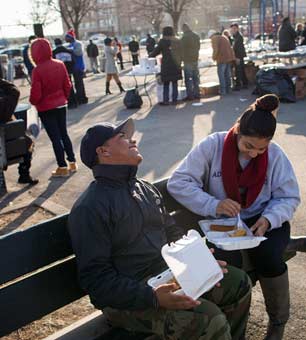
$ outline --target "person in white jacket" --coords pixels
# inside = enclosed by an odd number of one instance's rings
[[[290,225],[288,221],[292,219],[295,210],[300,202],[299,187],[291,164],[283,150],[276,143],[271,142],[276,129],[276,114],[279,104],[278,96],[272,95],[266,95],[260,98],[246,110],[231,129],[227,132],[219,132],[210,135],[193,148],[175,171],[168,183],[168,191],[177,201],[196,214],[207,217],[234,216],[240,213],[241,217],[250,228],[256,236],[264,236],[268,238],[257,247],[248,250],[249,257],[258,274],[269,318],[269,324],[266,339],[282,340],[285,325],[289,317],[289,284],[287,267],[282,257],[290,238]],[[242,263],[241,255],[238,250],[226,258],[226,251],[220,251],[225,259],[231,264],[240,267]]]
[[[106,61],[105,65],[106,81],[106,95],[108,94],[112,94],[110,90],[110,82],[113,77],[118,86],[120,90],[120,93],[125,92],[124,88],[122,86],[121,82],[119,78],[118,71],[115,59],[118,52],[118,48],[115,40],[113,40],[110,38],[106,38],[104,41],[105,47],[105,51],[104,49]]]

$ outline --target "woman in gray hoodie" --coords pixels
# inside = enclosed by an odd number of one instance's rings
[[[279,105],[279,101],[276,95],[267,95],[260,98],[244,112],[233,127],[227,132],[218,132],[210,135],[193,148],[173,174],[168,183],[168,190],[175,199],[190,210],[199,215],[204,216],[219,217],[223,215],[232,217],[240,213],[242,218],[256,236],[264,236],[268,238],[257,247],[247,251],[253,265],[257,272],[265,300],[267,311],[269,315],[269,325],[266,339],[282,339],[285,325],[289,317],[289,286],[287,266],[282,257],[284,251],[290,239],[290,225],[288,221],[292,219],[295,210],[300,202],[298,183],[291,164],[284,152],[279,146],[271,141],[274,135],[276,127],[275,113]],[[236,251],[228,262],[239,267],[242,263],[240,252]],[[227,252],[222,251],[222,256],[226,259]]]

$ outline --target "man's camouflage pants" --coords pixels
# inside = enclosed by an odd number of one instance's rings
[[[186,340],[192,340],[196,339],[207,340],[227,340],[232,339],[237,340],[244,339],[245,330],[247,324],[251,299],[251,291],[252,285],[250,280],[246,273],[236,268],[228,266],[228,273],[224,275],[224,279],[221,282],[221,287],[216,287],[206,293],[199,299],[202,303],[194,309],[188,310],[170,310],[160,309],[157,311],[153,309],[142,311],[124,311],[105,308],[104,313],[113,326],[127,329],[135,332],[152,333],[157,335],[162,339],[173,340],[177,339]]]

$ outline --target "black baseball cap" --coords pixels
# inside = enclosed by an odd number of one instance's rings
[[[88,129],[85,135],[81,141],[80,152],[81,160],[87,167],[91,169],[95,164],[97,154],[96,152],[96,148],[103,145],[106,141],[118,134],[118,133],[123,132],[126,134],[127,138],[131,138],[134,133],[134,122],[132,118],[130,118],[116,125],[108,122],[104,122],[98,125],[96,125]]]

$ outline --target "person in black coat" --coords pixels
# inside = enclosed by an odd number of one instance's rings
[[[136,41],[136,37],[134,36],[132,36],[132,40],[129,42],[128,47],[132,57],[132,62],[133,66],[138,65],[139,63],[138,56],[139,58],[139,53],[140,49],[138,41]]]
[[[73,68],[75,63],[73,53],[71,49],[69,49],[62,45],[62,40],[58,38],[54,39],[54,43],[56,47],[52,52],[54,60],[55,59],[57,59],[63,61],[65,65],[70,79],[72,84],[72,80]],[[72,109],[77,107],[78,103],[74,87],[72,87],[68,101],[68,108]]]
[[[86,52],[87,50],[87,55],[89,59],[91,67],[93,73],[99,73],[98,69],[98,65],[97,58],[99,54],[99,51],[97,45],[92,42],[92,40],[89,40],[89,44],[87,47]]]
[[[149,34],[147,34],[146,44],[146,48],[148,55],[153,51],[156,43],[155,39]]]
[[[235,67],[235,72],[236,76],[234,90],[239,90],[242,88],[240,87],[246,88],[248,87],[248,83],[247,78],[245,72],[244,58],[246,57],[246,53],[242,34],[240,33],[239,26],[236,22],[230,26],[232,35],[233,37],[233,42],[232,46],[234,51],[236,60]]]
[[[20,94],[20,92],[14,84],[0,78],[0,124],[4,124],[10,121],[15,120],[14,112],[17,105]],[[31,165],[32,155],[34,144],[32,140],[29,136],[25,135],[25,139],[26,143],[28,149],[26,153],[23,157],[23,161],[19,163],[18,171],[19,175],[18,183],[23,184],[35,185],[40,181],[37,179],[33,179],[30,175],[30,169]]]
[[[306,45],[306,21],[304,24],[304,27],[301,38],[301,42],[300,45]]]
[[[181,70],[182,54],[181,41],[175,37],[173,28],[169,26],[163,29],[163,38],[159,42],[157,46],[149,56],[150,57],[155,57],[159,54],[162,53],[161,74],[161,79],[164,85],[163,90],[163,102],[159,103],[162,105],[169,105],[169,86],[172,81],[172,103],[175,104],[177,103],[178,91],[178,80],[182,79],[182,68]]]
[[[297,34],[293,27],[291,26],[290,19],[291,18],[287,17],[285,18],[284,18],[278,32],[279,42],[279,51],[284,52],[288,51],[293,50],[296,48],[296,44],[295,40],[297,36]]]

